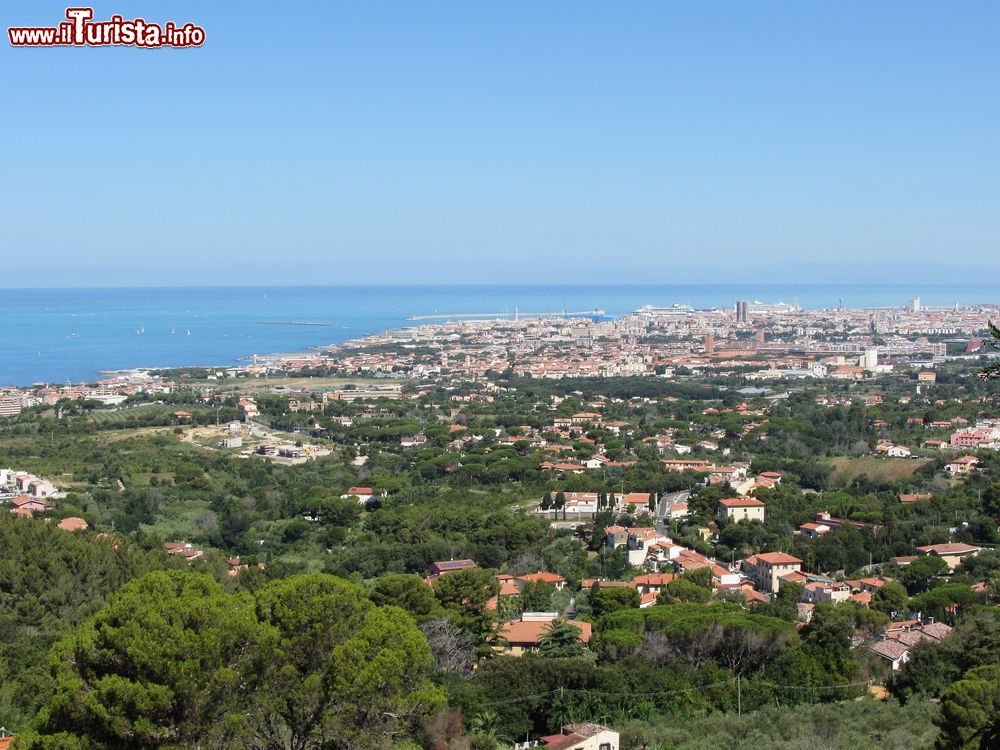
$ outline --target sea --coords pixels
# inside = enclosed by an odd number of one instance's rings
[[[639,285],[514,285],[510,286],[372,286],[8,289],[0,295],[0,385],[91,382],[109,370],[236,364],[254,355],[297,352],[419,323],[408,320],[411,316],[479,313],[493,314],[603,311],[607,317],[617,317],[646,305],[687,304],[697,308],[732,307],[739,298],[770,303],[797,303],[806,309],[833,309],[837,307],[901,307],[918,295],[925,306],[1000,304],[1000,285],[757,285],[725,284]]]

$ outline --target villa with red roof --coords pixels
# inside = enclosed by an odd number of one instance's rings
[[[960,564],[963,558],[976,555],[982,550],[978,547],[963,543],[943,543],[945,544],[928,545],[916,548],[918,555],[927,556],[937,556],[944,560],[952,571]]]
[[[554,573],[544,571],[516,577],[515,581],[523,591],[523,585],[529,582],[537,583],[542,582],[552,584],[557,590],[561,590],[565,587],[566,581],[564,577]]]
[[[373,488],[369,487],[350,487],[344,494],[340,495],[341,499],[347,499],[352,497],[356,497],[359,503],[366,503],[377,497],[377,496]]]
[[[518,656],[538,650],[544,637],[558,619],[558,614],[554,612],[525,612],[519,620],[511,621],[503,624],[500,631],[502,645],[498,646],[497,650],[501,653],[513,656]],[[579,640],[585,644],[589,643],[592,631],[591,623],[579,621],[567,621],[580,631]]]
[[[719,503],[718,515],[728,521],[737,521],[746,520],[763,522],[765,518],[765,503],[755,498],[748,497],[720,499]]]
[[[780,586],[780,578],[792,572],[800,571],[803,561],[793,556],[780,552],[769,552],[754,555],[745,559],[742,564],[744,572],[754,583],[759,590],[769,593],[776,593]]]

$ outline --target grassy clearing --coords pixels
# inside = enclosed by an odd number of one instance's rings
[[[839,457],[831,460],[837,479],[845,483],[853,482],[858,476],[867,475],[872,481],[893,482],[909,478],[923,466],[930,462],[930,459],[884,458],[881,457],[868,456],[860,458]]]
[[[213,381],[185,378],[181,380],[185,387],[200,387],[217,389],[243,394],[249,394],[270,392],[277,385],[293,390],[320,391],[341,389],[348,385],[371,386],[406,383],[402,380],[369,379],[354,377],[269,377],[266,381],[262,378]]]

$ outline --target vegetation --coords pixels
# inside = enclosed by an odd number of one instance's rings
[[[0,463],[52,479],[67,494],[31,519],[0,512],[0,722],[20,735],[18,748],[427,748],[490,748],[578,721],[602,721],[620,727],[630,747],[751,747],[812,745],[910,747],[989,745],[997,736],[996,667],[1000,662],[1000,551],[1000,453],[982,449],[976,472],[954,479],[943,468],[956,453],[925,447],[926,440],[946,438],[953,425],[997,416],[996,381],[979,377],[979,365],[942,365],[932,395],[917,395],[907,379],[803,386],[782,399],[736,393],[737,378],[531,380],[494,372],[487,383],[407,390],[403,399],[331,403],[293,412],[287,395],[257,395],[268,440],[323,447],[329,454],[296,466],[219,447],[217,424],[238,415],[233,398],[203,400],[196,390],[181,389],[159,403],[137,396],[115,411],[90,402],[61,402],[0,423]],[[710,567],[668,580],[653,601],[625,583],[643,571],[605,541],[608,526],[653,526],[657,495],[689,493],[689,515],[668,522],[671,539],[724,565],[766,550],[791,553],[825,582],[889,577],[868,600],[803,607],[804,587],[790,582],[766,602],[750,604],[738,591],[714,586]],[[669,471],[655,442],[665,436],[692,449],[690,457],[780,474],[781,481],[754,490],[767,509],[765,521],[724,521],[716,510],[737,488],[694,471]],[[868,648],[889,623],[919,614],[956,628],[944,641],[913,646],[910,660],[896,675]],[[502,625],[528,611],[556,613],[533,654],[502,656]],[[911,558],[917,546],[961,541],[984,549],[953,570],[938,556]],[[594,493],[601,510],[575,526],[567,499],[577,492]],[[542,468],[545,461],[586,461],[599,454],[614,463],[577,474]],[[616,513],[609,498],[623,492],[653,493],[654,503]],[[820,512],[848,522],[817,536],[799,533]],[[167,555],[163,544],[180,539],[205,552],[191,562]],[[887,459],[874,450],[881,440],[912,447],[916,459]],[[435,561],[473,559],[477,566],[427,579]],[[65,516],[83,517],[91,530],[73,534],[55,526]],[[379,497],[366,505],[345,495],[352,486],[372,486]],[[869,683],[885,683],[893,696],[885,703],[866,698]],[[565,584],[516,578],[542,570],[562,576]],[[602,420],[556,428],[581,412],[596,412]],[[588,644],[578,637],[584,622],[593,630]],[[901,493],[924,498],[902,504]]]

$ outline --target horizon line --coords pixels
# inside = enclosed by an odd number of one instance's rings
[[[335,284],[282,283],[213,284],[95,285],[23,286],[7,291],[31,291],[76,290],[91,291],[130,290],[237,289],[260,289],[277,288],[288,289],[351,288],[355,289],[380,288],[505,288],[523,287],[543,289],[593,287],[597,288],[620,287],[640,288],[673,287],[832,287],[856,288],[863,287],[918,288],[982,288],[996,286],[1000,294],[1000,283],[980,282],[887,282],[883,281],[805,282],[788,281],[784,282],[720,282],[698,281],[668,282],[609,282],[589,281],[551,283],[521,282],[484,283],[480,282],[422,282],[347,283]]]

